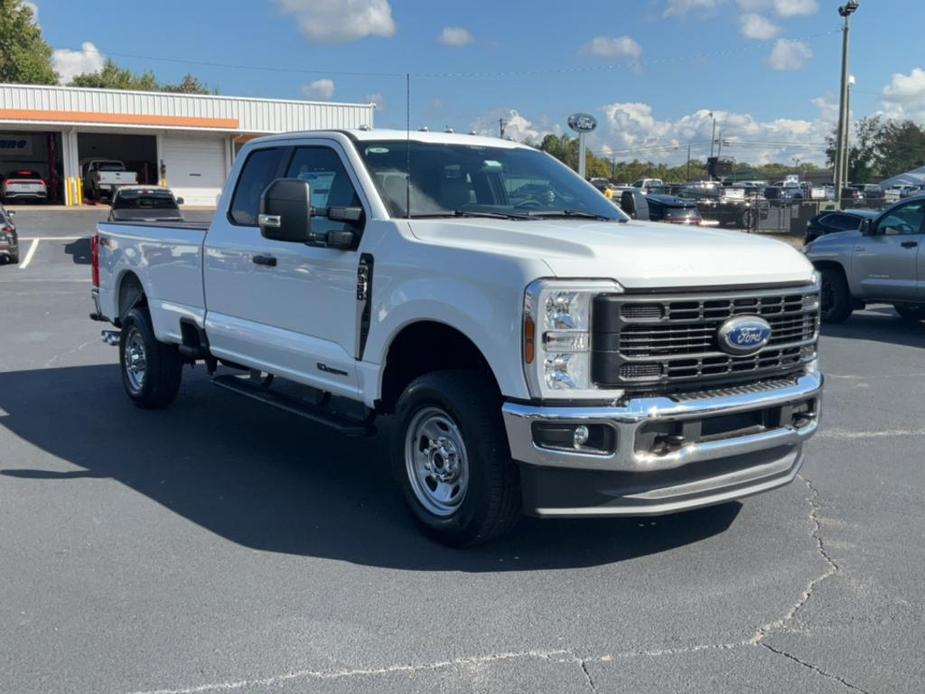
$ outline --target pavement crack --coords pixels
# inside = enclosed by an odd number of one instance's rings
[[[840,684],[851,691],[858,692],[865,694],[871,693],[851,683],[839,676],[824,670],[817,666],[803,660],[786,651],[774,647],[766,643],[761,643],[760,646],[777,655],[784,657],[817,674],[825,678],[836,682]]]
[[[812,526],[810,534],[815,543],[817,552],[827,565],[824,572],[810,581],[795,604],[781,618],[758,627],[749,642],[752,645],[762,645],[766,637],[772,632],[781,630],[793,622],[802,608],[806,605],[819,585],[839,572],[840,568],[837,563],[828,551],[822,533],[822,527],[819,513],[822,507],[820,501],[820,493],[811,480],[800,474],[799,478],[806,486],[810,493],[808,500],[810,508],[809,518]]]
[[[593,679],[588,669],[586,659],[577,659],[578,664],[581,670],[585,677],[587,683],[592,692],[596,692],[597,690]]]

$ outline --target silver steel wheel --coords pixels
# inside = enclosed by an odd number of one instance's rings
[[[415,496],[425,509],[436,516],[445,517],[452,515],[459,507],[465,498],[468,486],[469,476],[467,452],[462,435],[457,425],[449,415],[438,407],[431,406],[418,411],[410,422],[405,435],[405,456],[406,472]]]
[[[136,393],[141,392],[145,383],[147,355],[144,342],[141,332],[135,327],[131,327],[126,337],[123,358],[123,367],[131,390]]]

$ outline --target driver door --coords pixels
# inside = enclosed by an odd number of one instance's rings
[[[917,263],[921,247],[925,241],[925,201],[918,200],[892,209],[876,220],[872,235],[862,236],[855,246],[852,262],[852,274],[858,278],[862,297],[867,299],[906,300],[916,297],[920,292]]]

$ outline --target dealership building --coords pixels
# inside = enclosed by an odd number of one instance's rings
[[[49,86],[0,84],[0,176],[6,177],[20,170],[37,171],[47,182],[51,204],[77,205],[82,203],[82,166],[91,159],[119,160],[136,173],[139,183],[167,185],[189,205],[214,206],[240,146],[257,136],[288,131],[373,127],[374,105],[96,89]]]

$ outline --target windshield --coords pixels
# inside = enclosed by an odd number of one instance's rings
[[[119,192],[113,204],[113,209],[120,210],[178,210],[177,204],[171,193],[166,191],[138,191],[124,190]]]
[[[101,162],[98,166],[98,171],[124,171],[125,167],[123,163],[119,162]]]
[[[358,150],[365,161],[380,194],[393,217],[425,217],[487,214],[526,218],[552,216],[588,216],[605,220],[622,221],[627,219],[614,205],[565,166],[546,154],[534,149],[395,141],[358,142]],[[409,161],[411,173],[410,190],[407,184]],[[410,196],[410,212],[406,209]]]

